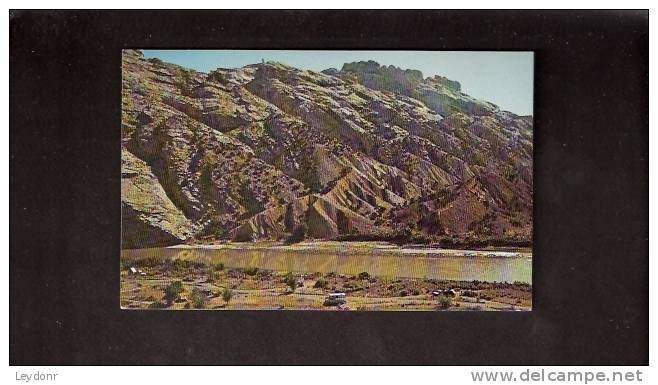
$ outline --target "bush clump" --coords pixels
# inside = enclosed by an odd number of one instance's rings
[[[296,286],[297,286],[295,277],[293,273],[292,272],[288,272],[285,277],[284,279],[284,283],[293,291],[295,290]]]
[[[164,299],[169,303],[176,301],[179,297],[183,290],[183,286],[181,281],[174,281],[166,287],[165,288],[164,293],[165,291]]]
[[[446,309],[452,306],[452,301],[451,297],[440,295],[438,299],[439,308],[442,309]]]
[[[232,290],[228,287],[225,287],[222,293],[222,297],[225,302],[228,303],[231,299],[233,295],[233,294]]]
[[[216,70],[209,73],[207,78],[208,80],[217,82],[222,83],[226,82],[226,78],[224,74]]]
[[[151,309],[159,309],[166,308],[167,306],[166,304],[160,301],[156,301],[148,305],[148,308]]]
[[[328,284],[328,281],[325,279],[321,277],[315,282],[314,287],[314,288],[318,288],[323,289],[327,288]]]
[[[206,296],[200,289],[196,288],[195,287],[192,291],[191,296],[191,302],[193,307],[197,309],[203,309],[205,308],[207,304],[207,300]]]

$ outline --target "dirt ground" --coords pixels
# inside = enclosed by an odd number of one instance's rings
[[[366,272],[356,275],[345,275],[313,273],[309,274],[252,269],[229,269],[219,265],[213,266],[187,261],[174,260],[156,263],[144,261],[138,266],[123,263],[121,274],[121,308],[126,309],[171,309],[264,310],[350,310],[433,311],[438,310],[527,311],[532,309],[532,286],[524,283],[498,283],[471,281],[443,281],[428,279],[399,279],[369,276]],[[327,295],[336,292],[346,293],[346,303],[338,305],[324,303]],[[455,295],[432,293],[452,288]],[[133,274],[130,267],[140,271]]]

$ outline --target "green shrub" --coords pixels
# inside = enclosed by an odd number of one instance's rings
[[[199,268],[203,268],[207,265],[202,261],[195,261],[183,259],[175,259],[170,261],[170,264],[176,269],[182,269]]]
[[[224,83],[226,80],[225,75],[222,73],[216,70],[209,73],[207,79],[211,81],[219,82],[220,83]]]
[[[197,309],[201,309],[205,308],[207,303],[207,299],[204,293],[199,289],[195,287],[192,291],[191,296],[191,298],[192,306]]]
[[[451,297],[441,295],[441,296],[438,297],[439,308],[444,309],[446,309],[452,306],[452,301]]]
[[[486,289],[488,290],[484,290],[480,291],[479,295],[479,299],[480,298],[484,300],[493,300],[495,295],[495,291]]]
[[[220,271],[224,270],[225,266],[224,263],[220,262],[216,264],[215,265],[214,267],[216,271]]]
[[[180,294],[183,290],[183,286],[181,281],[174,281],[165,288],[165,294],[164,298],[167,302],[171,303],[178,299]]]
[[[160,309],[168,307],[164,303],[160,301],[156,301],[148,305],[148,308],[153,309]]]
[[[358,278],[361,280],[365,280],[370,278],[370,277],[369,273],[365,272],[362,272],[358,274]]]
[[[230,301],[233,295],[233,294],[232,290],[228,287],[224,288],[222,295],[223,300],[227,303]]]
[[[245,268],[244,271],[245,274],[251,276],[255,276],[258,272],[259,271],[258,267],[247,267],[249,268]]]
[[[288,272],[285,277],[284,280],[284,281],[289,288],[293,291],[295,290],[296,286],[296,280],[294,275],[292,272]]]
[[[154,256],[150,256],[140,261],[142,262],[140,263],[141,267],[154,267],[158,266],[161,262],[160,258]]]
[[[179,76],[180,74],[180,81],[176,81],[176,85],[177,85],[182,95],[189,96],[191,95],[192,85],[193,76],[191,71],[183,69],[180,69]]]
[[[315,282],[314,287],[315,288],[320,288],[322,289],[327,288],[328,284],[328,281],[325,279],[321,277]]]

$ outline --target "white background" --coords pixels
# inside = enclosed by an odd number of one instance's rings
[[[452,385],[473,383],[469,372],[485,370],[511,370],[522,371],[524,367],[345,367],[338,368],[320,367],[111,367],[9,367],[9,279],[9,207],[4,205],[1,225],[4,262],[0,264],[5,279],[0,321],[5,332],[1,336],[4,348],[0,351],[0,360],[3,366],[0,376],[1,383],[24,383],[15,380],[16,373],[58,373],[56,384],[107,384],[126,383],[179,384],[194,383],[290,385],[294,383],[307,383],[311,385],[330,384],[440,384]],[[70,1],[51,2],[41,1],[9,1],[9,9],[46,8],[82,8],[90,6],[101,8],[147,8],[153,6],[165,8],[271,8],[275,5],[279,8],[397,8],[401,5],[410,8],[422,8],[458,6],[464,8],[484,8],[493,6],[499,8],[584,8],[591,6],[606,8],[649,8],[651,3],[647,1],[627,1],[623,2],[599,1],[595,2],[579,1],[545,1],[532,3],[525,1],[501,1],[497,2],[475,1],[446,2],[405,0],[401,1],[380,0],[376,1],[336,0],[312,3],[308,1],[278,1],[274,3],[244,0],[238,2],[198,1],[178,1],[162,0],[156,1],[117,0],[96,2]],[[3,130],[0,161],[3,175],[2,200],[9,203],[9,125],[9,103],[8,56],[0,64],[4,73],[2,98]],[[655,355],[650,355],[651,367],[563,367],[564,370],[617,371],[643,370],[643,383],[655,383],[654,368],[656,361]],[[2,30],[3,55],[8,55],[8,13],[4,15]],[[650,111],[656,108],[656,99],[651,99],[651,93],[655,88],[655,76],[650,82]],[[650,252],[655,249],[656,227],[650,227]],[[650,149],[654,147],[656,136],[651,134],[655,128],[650,120]],[[650,280],[650,298],[658,298],[656,287]],[[651,49],[656,47],[655,29],[650,31]],[[658,277],[655,263],[650,264],[650,277]],[[652,349],[656,344],[655,333],[650,334],[650,345]],[[650,306],[650,322],[655,319],[655,306]],[[650,220],[656,217],[655,206],[650,205]],[[655,169],[655,157],[650,163],[650,170]],[[560,370],[555,367],[547,367],[546,370]],[[34,381],[30,383],[54,383],[43,381]],[[650,16],[656,16],[652,9]],[[541,370],[535,366],[532,370]]]

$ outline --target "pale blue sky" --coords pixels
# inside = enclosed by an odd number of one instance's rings
[[[529,115],[533,113],[533,85],[534,57],[532,52],[454,51],[312,51],[290,50],[144,50],[144,55],[148,58],[154,57],[200,71],[207,72],[216,68],[235,68],[250,64],[259,63],[262,59],[281,62],[299,68],[320,71],[332,67],[340,70],[343,64],[348,62],[373,60],[383,65],[392,65],[405,69],[416,69],[422,71],[425,77],[439,75],[461,82],[463,92],[473,97],[493,102],[503,109],[522,115]]]

